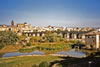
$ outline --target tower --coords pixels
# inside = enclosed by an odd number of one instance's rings
[[[11,28],[14,28],[14,21],[12,19],[11,24]]]
[[[15,31],[14,21],[12,19],[11,24],[11,31]]]

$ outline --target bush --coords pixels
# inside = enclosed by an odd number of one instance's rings
[[[4,46],[5,45],[1,45],[0,43],[0,48],[1,50]]]
[[[31,67],[37,67],[39,66],[35,64]]]
[[[48,62],[44,61],[40,63],[39,66],[40,67],[48,67]]]
[[[28,52],[32,52],[36,49],[34,48],[24,48],[26,49],[21,48],[20,50],[19,48],[19,52],[23,53]]]
[[[32,44],[31,43],[27,43],[26,46],[31,46]]]
[[[7,31],[0,31],[0,49],[8,45],[15,45],[19,38],[15,32]]]

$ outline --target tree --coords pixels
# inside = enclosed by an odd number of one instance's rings
[[[47,37],[48,36],[53,33],[50,31],[45,31]]]
[[[15,42],[17,42],[19,38],[16,33],[9,31],[1,31],[0,34],[0,48],[2,48],[7,45],[12,45],[17,43]]]
[[[61,29],[57,29],[57,32],[58,34],[62,32],[62,30]]]
[[[32,44],[31,43],[27,43],[26,46],[31,46]]]

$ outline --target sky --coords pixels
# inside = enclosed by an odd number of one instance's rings
[[[18,23],[22,23],[27,22],[27,23],[32,25],[33,26],[46,26],[50,25],[55,26],[74,27],[100,27],[100,0],[0,0],[0,24],[3,24],[10,25],[11,21],[14,20],[15,24]]]

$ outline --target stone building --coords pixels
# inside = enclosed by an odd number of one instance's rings
[[[99,49],[100,47],[100,32],[92,32],[85,35],[85,42],[88,48],[90,48]]]
[[[17,26],[16,26],[19,31],[24,32],[31,32],[32,31],[32,27],[29,23],[28,25],[26,22],[21,24],[17,24]]]
[[[5,25],[1,25],[0,27],[0,31],[9,31],[9,26]]]

